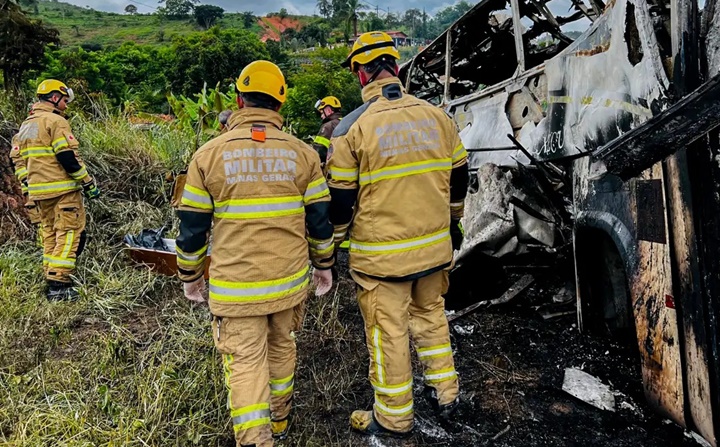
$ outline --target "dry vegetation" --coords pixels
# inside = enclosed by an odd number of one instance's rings
[[[220,364],[209,333],[210,316],[206,306],[193,306],[182,297],[180,281],[131,265],[122,250],[122,236],[145,228],[174,227],[165,172],[184,167],[194,139],[164,124],[150,131],[134,130],[124,118],[101,112],[102,120],[92,121],[75,116],[71,122],[83,147],[83,154],[105,195],[89,207],[89,246],[80,260],[77,279],[82,297],[76,303],[48,303],[44,298],[40,251],[31,240],[13,240],[0,247],[0,445],[23,447],[75,446],[234,446]],[[283,446],[501,446],[580,445],[589,439],[602,446],[696,445],[674,424],[665,424],[644,405],[635,363],[622,348],[578,334],[571,326],[573,317],[551,323],[534,320],[525,304],[506,311],[483,312],[466,318],[459,325],[474,328],[472,335],[452,334],[464,403],[451,426],[438,426],[424,400],[416,399],[416,431],[408,441],[390,442],[351,434],[347,418],[353,409],[370,408],[373,393],[366,380],[367,356],[360,313],[354,298],[354,285],[341,267],[341,280],[327,297],[309,297],[304,328],[298,336],[298,367],[291,435]],[[560,391],[563,368],[580,365],[621,390],[633,409],[604,414],[572,399]],[[422,381],[415,359],[415,395],[419,397]],[[531,295],[545,298],[555,292],[537,287]]]
[[[122,250],[122,236],[145,228],[174,227],[165,172],[184,166],[193,140],[164,125],[149,131],[134,130],[123,118],[106,114],[98,121],[74,117],[71,125],[82,144],[82,154],[105,195],[88,205],[89,244],[79,263],[77,281],[82,298],[77,303],[49,303],[45,300],[40,249],[30,240],[13,240],[0,247],[0,444],[14,446],[99,446],[233,445],[220,362],[209,333],[209,312],[205,306],[193,306],[182,297],[180,281],[131,265]],[[298,337],[299,354],[296,416],[292,424],[293,436],[285,445],[349,446],[347,417],[353,408],[370,406],[371,393],[366,383],[366,358],[361,317],[354,301],[352,281],[344,277],[327,297],[309,299],[304,330]]]

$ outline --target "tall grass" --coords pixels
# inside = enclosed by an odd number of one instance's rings
[[[50,303],[45,300],[40,251],[32,241],[15,241],[0,247],[0,445],[31,447],[60,446],[234,446],[226,401],[221,363],[213,347],[207,307],[190,305],[182,296],[179,280],[157,275],[142,267],[132,265],[122,251],[122,236],[146,228],[175,225],[169,203],[170,186],[165,179],[166,172],[185,167],[195,140],[169,125],[159,125],[149,130],[137,130],[122,116],[98,107],[94,118],[73,116],[70,123],[81,145],[81,154],[105,195],[88,204],[88,245],[78,264],[76,279],[82,299],[73,303]],[[305,328],[298,336],[298,362],[296,406],[291,439],[283,445],[356,445],[347,439],[347,418],[353,407],[367,407],[372,395],[365,381],[366,359],[361,319],[352,299],[353,283],[345,278],[329,298],[309,300]]]

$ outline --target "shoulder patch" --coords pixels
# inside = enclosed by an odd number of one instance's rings
[[[399,99],[403,96],[401,88],[399,84],[387,84],[382,89],[382,95],[389,100],[392,101]]]
[[[17,135],[18,141],[24,141],[30,139],[39,139],[39,126],[37,122],[28,120],[24,122],[21,126]]]
[[[343,118],[335,128],[332,135],[333,138],[342,136],[346,134],[352,126],[359,118],[379,97],[376,97],[365,103]]]

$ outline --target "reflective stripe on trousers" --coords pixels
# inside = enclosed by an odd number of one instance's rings
[[[436,358],[452,354],[452,350],[450,342],[445,344],[439,345],[422,348],[417,348],[417,351],[419,360],[424,360],[429,359]]]
[[[54,267],[74,269],[76,265],[76,260],[72,258],[64,258],[48,255],[43,255],[43,264],[50,267]]]
[[[376,410],[381,413],[390,416],[405,416],[413,412],[413,400],[404,405],[396,406],[392,406],[385,404],[376,394],[374,406]]]
[[[270,380],[270,385],[271,395],[278,396],[283,396],[292,393],[294,388],[294,374],[288,377],[280,379]]]
[[[379,384],[384,384],[384,370],[383,368],[384,358],[382,350],[382,337],[380,328],[378,326],[374,326],[372,334],[373,350],[373,354],[376,366],[376,372]]]
[[[270,423],[270,408],[269,403],[261,403],[232,410],[231,415],[233,423],[233,427],[235,432],[251,428]]]
[[[425,371],[425,383],[437,383],[457,378],[457,373],[454,367],[447,368],[438,370],[429,370]]]
[[[407,393],[412,391],[412,379],[401,384],[395,385],[380,384],[375,382],[371,382],[372,386],[376,393],[376,395],[379,394],[387,396],[399,396]]]

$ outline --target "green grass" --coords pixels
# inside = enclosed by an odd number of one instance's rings
[[[148,228],[177,225],[168,204],[169,188],[163,173],[184,166],[193,142],[171,126],[162,125],[150,131],[135,130],[120,116],[107,113],[95,121],[77,115],[70,120],[91,174],[95,175],[105,195],[88,205],[88,246],[78,262],[76,280],[82,298],[75,303],[50,303],[45,300],[40,249],[30,240],[14,240],[0,247],[0,445],[29,447],[62,446],[234,446],[226,400],[221,361],[214,348],[210,332],[208,307],[191,305],[182,295],[181,282],[132,264],[122,250],[122,235]],[[361,319],[352,295],[355,286],[346,277],[328,298],[309,300],[305,328],[298,336],[299,361],[297,371],[296,415],[309,415],[292,421],[292,438],[284,445],[333,446],[358,445],[347,441],[347,419],[352,409],[369,404],[371,392],[365,378],[366,354]]]
[[[126,41],[133,41],[137,43],[156,45],[163,45],[171,41],[173,36],[202,30],[192,18],[183,20],[169,20],[150,14],[127,15],[92,10],[61,2],[40,1],[38,9],[38,14],[33,16],[41,19],[59,30],[62,45],[67,46],[88,45],[118,46]],[[220,27],[227,28],[245,29],[241,13],[226,13],[225,17],[217,22]],[[262,29],[256,22],[248,29],[259,34],[263,33]]]

